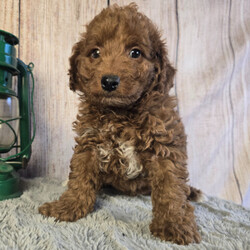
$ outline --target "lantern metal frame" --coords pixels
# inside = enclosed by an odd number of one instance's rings
[[[31,156],[31,145],[35,137],[36,129],[34,110],[33,106],[34,84],[34,79],[32,71],[34,66],[31,62],[28,66],[16,57],[16,51],[14,46],[19,43],[19,39],[10,33],[0,30],[0,98],[13,97],[17,97],[19,104],[19,116],[7,120],[0,119],[0,125],[3,124],[7,125],[14,134],[14,142],[6,148],[0,148],[0,154],[1,156],[13,149],[16,149],[16,154],[4,158],[0,158],[0,200],[18,197],[23,193],[19,189],[19,178],[15,170],[28,167],[26,166]],[[15,130],[9,122],[19,120],[19,137]],[[12,76],[17,76],[17,91],[13,91],[12,80]],[[31,138],[31,129],[33,126],[33,134]]]
[[[34,80],[32,70],[34,66],[32,62],[28,65],[24,64],[21,60],[17,59],[17,69],[19,70],[12,74],[14,75],[18,74],[18,95],[14,94],[10,91],[5,89],[0,86],[0,95],[2,93],[1,88],[6,94],[10,96],[14,96],[18,97],[19,102],[19,106],[20,116],[7,120],[0,119],[0,124],[6,124],[13,132],[15,137],[15,141],[13,145],[8,149],[0,151],[2,154],[9,152],[13,148],[19,148],[20,152],[14,155],[4,158],[0,158],[0,160],[10,164],[17,170],[21,168],[26,168],[29,160],[31,156],[31,145],[34,139],[36,131],[34,111],[33,106],[34,84]],[[14,129],[9,122],[13,121],[15,120],[19,120],[20,132],[20,144],[18,144],[18,137]],[[30,113],[32,114],[33,122],[33,135],[31,139],[31,124]],[[32,79],[33,84],[30,97],[30,76]],[[2,65],[0,60],[0,69]]]

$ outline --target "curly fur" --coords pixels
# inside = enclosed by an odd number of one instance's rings
[[[165,240],[180,244],[200,242],[200,236],[197,230],[194,214],[194,209],[188,200],[197,200],[201,195],[200,191],[187,185],[188,173],[186,166],[187,157],[186,148],[186,137],[181,119],[176,111],[176,98],[169,96],[169,91],[173,84],[173,79],[175,72],[168,59],[164,43],[155,25],[144,15],[138,12],[135,3],[124,7],[113,6],[105,9],[91,21],[81,39],[73,48],[73,53],[70,59],[70,89],[79,92],[81,101],[77,120],[74,124],[74,128],[77,134],[76,139],[76,144],[71,162],[68,189],[57,201],[46,203],[38,209],[41,214],[54,217],[60,221],[75,221],[85,216],[93,210],[97,194],[103,185],[110,185],[119,190],[131,195],[151,193],[153,209],[153,217],[150,229],[153,235]],[[108,74],[120,76],[120,83],[116,91],[108,92],[103,90],[101,84],[101,77]],[[132,58],[128,55],[133,48],[141,49],[142,54],[137,58]],[[92,51],[97,48],[100,52],[100,57],[94,59],[91,55]]]

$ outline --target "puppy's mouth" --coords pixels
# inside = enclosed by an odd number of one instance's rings
[[[96,81],[94,78],[91,82],[91,88],[86,90],[85,96],[91,104],[99,107],[100,108],[127,108],[132,107],[137,104],[139,99],[141,99],[148,88],[152,81],[148,81],[148,84],[144,84],[138,80],[140,79],[133,77],[120,77],[116,75],[104,75]],[[99,84],[98,88],[97,89],[96,84]],[[154,80],[153,76],[151,80]]]
[[[123,96],[119,94],[114,93],[115,91],[112,93],[106,93],[104,92],[100,94],[95,95],[96,101],[96,102],[105,107],[117,107],[121,108],[130,106],[131,105],[137,101],[139,97],[138,98],[138,93],[128,96]]]

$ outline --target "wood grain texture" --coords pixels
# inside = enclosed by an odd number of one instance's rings
[[[192,184],[195,184],[202,188],[206,193],[212,195],[215,189],[218,195],[224,198],[230,195],[233,200],[241,203],[241,197],[238,189],[236,176],[234,175],[233,152],[233,140],[231,136],[232,126],[232,110],[230,96],[230,77],[233,67],[233,58],[230,46],[229,35],[229,2],[201,1],[179,1],[178,7],[180,34],[180,40],[178,62],[177,91],[180,102],[179,107],[185,123],[189,142],[188,147],[189,155],[190,177]],[[192,8],[192,13],[186,10]]]
[[[0,3],[0,29],[4,30],[18,37],[19,35],[19,1],[13,0],[1,0]]]
[[[249,149],[242,142],[244,135],[236,125],[240,120],[237,119],[235,109],[239,107],[238,100],[234,104],[232,86],[236,65],[239,66],[235,56],[237,52],[232,46],[231,33],[240,28],[240,17],[232,12],[232,1],[179,1],[178,10],[180,33],[179,54],[178,58],[177,91],[180,102],[179,107],[185,123],[189,141],[189,163],[191,175],[191,183],[200,187],[209,195],[214,195],[215,191],[219,197],[232,200],[238,203],[242,203],[246,191],[246,187],[242,190],[241,183],[245,182],[243,176],[247,177],[249,183],[249,170],[244,167],[250,164],[249,159],[245,158],[245,162],[242,164],[236,162],[237,157]],[[242,148],[239,152],[236,147],[237,141]],[[232,27],[232,23],[237,20],[238,24]],[[234,38],[241,39],[241,35]],[[237,131],[241,133],[236,136]]]
[[[230,11],[230,30],[229,30],[231,50],[233,54],[234,63],[230,80],[231,82],[230,94],[231,98],[231,103],[233,114],[233,124],[231,134],[234,144],[234,151],[233,158],[235,175],[237,176],[239,189],[242,194],[244,206],[250,207],[250,1],[241,0],[236,2],[232,0]]]
[[[42,1],[36,0],[26,0],[21,2],[20,11],[20,57],[27,63],[31,61],[35,64],[34,74],[36,83],[35,94],[35,107],[37,126],[37,131],[36,138],[33,144],[33,154],[26,174],[29,176],[51,176],[59,178],[66,178],[69,170],[69,163],[73,152],[74,140],[74,134],[72,131],[72,123],[76,117],[78,96],[69,90],[67,73],[69,66],[68,59],[71,54],[71,50],[74,43],[79,40],[80,33],[84,31],[84,25],[88,22],[104,7],[106,7],[106,3],[102,1],[95,1],[91,0],[85,1],[78,0],[70,1],[66,0],[54,1],[46,0]]]

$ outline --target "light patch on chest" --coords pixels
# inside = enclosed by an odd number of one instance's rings
[[[100,170],[105,172],[108,171],[108,170],[110,163],[111,165],[112,157],[117,158],[122,169],[125,169],[125,176],[129,179],[133,179],[135,178],[142,172],[143,168],[141,164],[140,164],[136,153],[134,147],[128,142],[124,142],[122,143],[118,143],[119,146],[115,148],[112,148],[111,145],[104,144],[100,144],[97,146],[98,150],[100,163],[99,168],[100,166]]]

